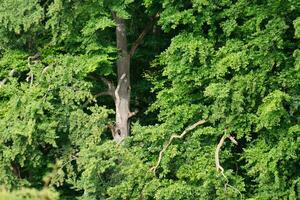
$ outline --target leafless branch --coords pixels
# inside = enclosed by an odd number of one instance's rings
[[[100,81],[101,80],[108,86],[108,90],[113,91],[115,90],[115,87],[113,83],[105,78],[104,77],[100,77]]]
[[[230,141],[236,145],[238,144],[234,137],[230,135],[228,135],[225,133],[220,140],[216,148],[215,153],[215,162],[217,171],[221,171],[222,174],[224,171],[223,167],[220,165],[220,161],[219,156],[221,148],[223,145],[226,138],[230,139]]]
[[[135,109],[135,111],[129,113],[128,117],[130,118],[136,115],[139,111],[138,109]]]
[[[0,89],[8,80],[8,78],[4,78],[4,79],[0,81]],[[9,72],[9,76],[11,77],[15,75],[16,71],[17,70],[13,69]]]
[[[96,77],[92,75],[87,76],[91,79],[95,80],[96,81],[101,81],[106,84],[109,89],[114,89],[115,88],[115,84],[114,86],[113,82],[110,81],[104,77]]]
[[[194,129],[198,126],[203,124],[207,122],[206,120],[201,120],[199,121],[187,128],[181,133],[183,134],[177,135],[178,134],[173,134],[168,141],[164,146],[164,148],[160,151],[158,160],[155,166],[150,169],[154,174],[156,170],[160,164],[161,161],[164,153],[167,149],[170,144],[171,144],[174,139],[182,139],[186,134]]]
[[[7,82],[7,78],[4,78],[4,79],[0,81],[0,88]]]
[[[96,77],[90,75],[89,78],[94,79],[92,80],[98,81],[100,80],[107,85],[108,88],[107,91],[96,94],[96,96],[95,97],[107,95],[111,96],[115,101],[115,85],[112,83],[114,82],[112,82],[107,79],[103,77],[96,78]]]
[[[50,65],[46,67],[42,70],[42,74],[44,74],[48,71],[51,66]]]
[[[129,54],[131,58],[133,56],[135,52],[138,47],[142,42],[147,33],[148,33],[159,18],[160,14],[159,13],[155,13],[157,14],[150,18],[152,19],[151,20],[150,23],[146,25],[146,26],[137,39],[132,45],[131,49]]]
[[[222,147],[224,143],[227,138],[233,143],[236,145],[238,145],[238,143],[233,136],[225,134],[227,130],[225,128],[225,133],[220,140],[216,148],[215,155],[215,159],[216,169],[218,173],[220,170],[221,175],[225,178],[226,182],[224,186],[225,190],[229,187],[236,191],[242,196],[241,192],[239,190],[233,186],[229,184],[229,180],[228,179],[224,173],[224,168],[220,165],[220,161],[219,156],[221,148]]]

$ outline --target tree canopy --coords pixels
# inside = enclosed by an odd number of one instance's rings
[[[66,199],[150,199],[170,200],[193,199],[241,199],[256,200],[297,199],[300,195],[300,0],[221,0],[217,1],[197,0],[75,0],[0,0],[0,199]]]

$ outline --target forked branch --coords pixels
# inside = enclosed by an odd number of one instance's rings
[[[224,168],[220,165],[220,161],[219,156],[221,148],[223,145],[226,138],[230,139],[230,141],[236,145],[238,144],[234,137],[230,135],[228,135],[225,133],[220,140],[216,148],[215,153],[215,162],[217,171],[221,171],[222,175],[224,171]]]
[[[158,160],[155,166],[150,169],[154,174],[156,170],[160,164],[161,161],[164,153],[167,149],[174,139],[181,139],[188,133],[194,129],[198,126],[203,124],[207,121],[205,120],[201,120],[199,121],[187,128],[181,133],[183,134],[177,135],[178,134],[173,134],[168,141],[164,146],[162,150],[160,151]]]
[[[216,148],[215,153],[215,159],[216,169],[218,173],[220,170],[221,175],[225,178],[226,182],[224,186],[226,191],[228,186],[240,194],[241,198],[242,196],[242,195],[240,191],[235,187],[229,184],[229,180],[228,179],[224,173],[224,168],[221,166],[219,156],[221,148],[223,145],[226,139],[228,138],[233,144],[238,145],[238,143],[233,136],[225,134],[227,130],[225,128],[225,133],[220,140]]]

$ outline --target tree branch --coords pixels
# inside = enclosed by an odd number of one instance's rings
[[[221,148],[223,145],[226,138],[230,139],[230,141],[236,145],[238,144],[234,137],[230,135],[228,135],[225,133],[220,140],[216,148],[215,153],[215,162],[217,171],[221,171],[222,175],[224,172],[224,168],[220,165],[220,161],[219,156]]]
[[[138,109],[135,109],[135,111],[131,112],[130,111],[128,117],[130,118],[136,115],[139,111]]]
[[[243,196],[239,190],[235,187],[229,184],[229,180],[228,179],[224,173],[224,168],[220,165],[220,161],[219,156],[221,148],[223,145],[226,138],[230,139],[230,141],[236,145],[238,145],[238,143],[233,136],[225,134],[227,130],[225,128],[225,133],[220,140],[216,148],[215,155],[215,159],[216,169],[218,173],[220,170],[221,175],[224,177],[226,182],[224,186],[226,191],[228,186],[240,194],[241,198]]]
[[[105,83],[108,87],[108,90],[114,91],[115,89],[115,88],[114,84],[110,81],[103,77],[100,77],[100,80]]]
[[[4,79],[0,81],[0,89],[8,80],[8,78],[4,78]],[[16,71],[17,70],[13,69],[9,72],[9,76],[12,77],[15,75]]]
[[[123,73],[118,82],[118,83],[117,87],[114,92],[115,96],[116,102],[120,102],[119,91],[122,83],[126,76],[125,72],[124,75]]]
[[[203,124],[207,122],[206,120],[201,120],[199,121],[187,128],[181,133],[183,134],[177,135],[178,134],[173,134],[168,141],[164,146],[164,148],[160,151],[158,160],[155,166],[150,169],[154,174],[156,170],[160,164],[161,161],[164,153],[175,138],[178,139],[179,139],[183,138],[186,134],[194,129],[198,126]]]
[[[159,13],[155,13],[157,14],[152,17],[151,16],[151,20],[150,23],[146,25],[146,26],[137,39],[132,45],[131,50],[130,48],[130,52],[129,54],[131,58],[133,56],[135,52],[138,47],[142,42],[147,33],[148,33],[159,18],[160,14]]]
[[[107,95],[111,96],[114,100],[115,102],[115,85],[112,83],[114,82],[112,82],[107,79],[103,77],[101,77],[97,78],[91,75],[88,77],[96,81],[102,80],[101,81],[105,84],[106,84],[108,88],[107,91],[96,94],[96,96],[95,97]]]

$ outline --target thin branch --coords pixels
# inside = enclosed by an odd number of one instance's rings
[[[29,56],[27,60],[28,62],[28,67],[30,70],[28,74],[28,78],[27,76],[26,80],[28,83],[30,79],[30,88],[33,84],[33,79],[34,77],[33,72],[31,66],[31,60],[37,58],[34,56]]]
[[[5,82],[6,83],[8,79],[6,78],[4,78],[4,79],[0,81],[0,89],[4,84],[5,86]]]
[[[108,86],[108,90],[115,90],[115,88],[114,84],[110,81],[103,77],[100,77],[101,80]]]
[[[139,111],[138,109],[134,109],[136,110],[132,112],[129,112],[128,117],[130,118],[136,115]]]
[[[207,122],[206,120],[201,120],[199,121],[187,128],[181,133],[183,134],[177,135],[178,134],[173,134],[168,141],[164,146],[164,148],[160,151],[158,160],[155,166],[150,169],[154,174],[156,170],[160,164],[161,161],[164,153],[167,149],[170,144],[171,144],[174,139],[182,139],[186,134],[194,129],[198,126],[203,124]]]
[[[50,69],[51,65],[50,65],[46,67],[42,70],[42,74],[44,74]]]
[[[220,161],[219,156],[221,148],[222,147],[224,143],[227,138],[233,143],[236,145],[238,145],[238,143],[233,136],[229,135],[228,135],[225,133],[220,140],[216,148],[215,153],[215,159],[216,169],[218,173],[220,170],[221,175],[225,178],[226,182],[224,186],[225,190],[229,187],[238,192],[242,198],[242,195],[240,191],[235,187],[229,184],[229,180],[228,179],[224,173],[224,168],[220,165]],[[227,131],[225,128],[225,132]]]
[[[113,82],[110,81],[103,77],[96,78],[96,77],[90,75],[89,78],[94,79],[92,80],[98,81],[100,80],[107,85],[108,88],[107,91],[99,93],[97,94],[100,96],[108,95],[112,97],[114,100],[115,102],[115,84],[114,86]]]
[[[112,82],[107,79],[103,77],[100,77],[98,78],[92,75],[89,75],[88,77],[96,81],[100,81],[99,80],[106,84],[109,89],[114,89],[115,87],[116,86],[112,83],[114,82]]]
[[[222,175],[224,171],[224,168],[220,165],[220,161],[219,156],[221,148],[223,145],[226,138],[230,139],[230,141],[236,145],[238,144],[234,137],[230,135],[228,135],[225,133],[220,140],[216,148],[215,153],[215,162],[217,171],[221,171]]]
[[[9,73],[9,77],[13,77],[16,73],[17,71],[14,69],[12,69]],[[4,78],[4,79],[0,81],[0,89],[8,80],[8,78]]]
[[[137,39],[132,45],[131,49],[129,54],[131,58],[133,56],[135,52],[138,47],[142,42],[147,33],[149,32],[159,18],[160,16],[160,14],[159,13],[155,13],[157,14],[150,18],[152,19],[151,20],[150,23],[146,25],[146,26]]]

